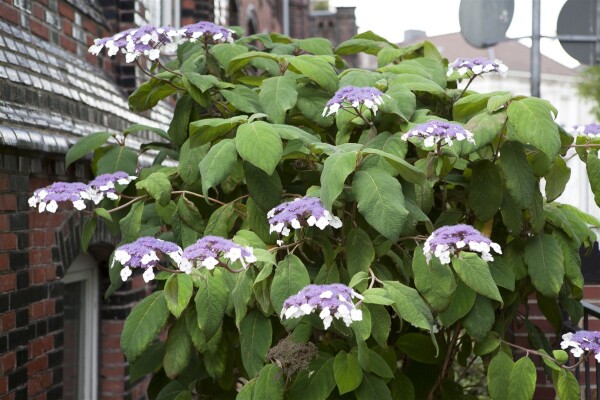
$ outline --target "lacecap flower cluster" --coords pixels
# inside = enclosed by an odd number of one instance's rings
[[[341,220],[326,210],[319,198],[311,197],[298,198],[292,201],[283,203],[270,210],[267,215],[270,226],[270,233],[275,232],[279,233],[284,236],[290,235],[290,227],[293,229],[299,229],[303,226],[317,226],[322,230],[329,226],[337,229],[342,226]]]
[[[362,311],[356,308],[352,300],[354,298],[362,299],[364,297],[347,286],[342,284],[332,284],[330,285],[310,285],[305,287],[297,294],[290,297],[284,302],[280,318],[299,318],[319,310],[319,317],[322,319],[325,330],[329,328],[334,318],[342,320],[348,327],[354,321],[358,321],[362,320]]]
[[[363,87],[347,86],[340,89],[335,93],[334,97],[329,100],[326,105],[323,112],[323,116],[328,116],[332,114],[336,114],[340,109],[349,108],[357,109],[362,105],[371,110],[375,115],[379,107],[383,102],[384,93],[373,87]]]
[[[98,55],[104,48],[110,57],[120,52],[125,54],[126,63],[134,62],[141,54],[152,60],[157,60],[161,54],[173,54],[179,44],[187,41],[194,42],[199,40],[208,43],[233,43],[233,31],[213,23],[204,21],[188,25],[178,29],[169,26],[159,27],[148,25],[123,31],[109,37],[95,39],[93,44],[88,51],[94,55]]]
[[[597,362],[600,362],[600,332],[596,331],[590,331],[582,330],[574,333],[570,332],[563,335],[562,337],[561,348],[564,350],[571,348],[570,352],[576,357],[581,357],[585,351],[593,352]]]
[[[498,254],[502,254],[501,248],[498,244],[493,242],[472,226],[464,224],[460,224],[452,226],[444,226],[437,229],[429,236],[425,242],[423,249],[424,254],[428,264],[434,256],[438,258],[442,264],[450,264],[452,256],[457,255],[463,250],[476,252],[480,253],[481,257],[484,261],[493,261],[493,257],[490,252],[492,250]]]
[[[493,60],[483,57],[477,57],[473,58],[457,58],[454,63],[449,64],[447,74],[448,76],[452,75],[455,71],[462,76],[470,72],[474,75],[479,75],[484,73],[493,72],[504,74],[508,71],[508,67],[499,60]]]
[[[475,143],[472,133],[459,124],[438,120],[432,120],[425,123],[420,124],[416,126],[408,132],[402,135],[401,139],[406,141],[413,137],[424,138],[423,145],[429,147],[436,145],[439,141],[452,146],[453,140],[460,141],[466,140],[471,143]]]
[[[177,245],[173,243],[152,237],[141,237],[131,243],[120,246],[114,251],[112,267],[117,260],[123,267],[120,272],[121,278],[124,282],[132,273],[131,268],[140,268],[144,269],[143,278],[146,283],[155,278],[154,268],[160,260],[157,251],[167,255],[177,263],[180,263],[182,258],[182,249]]]
[[[90,200],[97,204],[106,197],[110,199],[117,199],[118,197],[115,184],[127,185],[137,177],[131,176],[124,172],[120,171],[112,174],[102,174],[87,184],[79,182],[56,182],[46,187],[35,190],[32,196],[28,200],[29,207],[37,207],[40,213],[46,211],[53,213],[58,209],[58,202],[71,202],[74,207],[78,210],[82,210],[86,208],[85,200]]]
[[[255,256],[251,247],[244,247],[237,244],[230,240],[215,236],[208,235],[200,239],[195,243],[185,248],[183,252],[183,259],[178,268],[186,273],[190,273],[192,268],[200,263],[200,267],[204,267],[210,270],[214,269],[219,263],[219,258],[223,258],[232,263],[239,260],[244,268],[249,264],[257,261]]]
[[[594,123],[590,123],[592,124],[582,125],[578,125],[574,127],[573,128],[570,132],[571,134],[576,136],[580,135],[592,137],[592,138],[596,137],[600,137],[600,124]]]

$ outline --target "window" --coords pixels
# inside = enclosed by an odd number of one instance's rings
[[[64,347],[63,376],[63,400],[75,400],[79,399],[96,400],[98,390],[98,346],[99,302],[98,273],[96,261],[88,255],[80,255],[72,264],[63,280],[64,284]]]

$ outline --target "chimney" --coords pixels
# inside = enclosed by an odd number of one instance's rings
[[[418,41],[418,40],[426,38],[427,36],[426,32],[422,30],[411,29],[409,30],[405,30],[404,35],[404,42],[411,42]]]

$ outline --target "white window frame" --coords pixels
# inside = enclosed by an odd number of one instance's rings
[[[98,350],[99,344],[98,340],[99,330],[99,302],[98,265],[96,261],[90,256],[86,254],[82,254],[75,259],[68,270],[63,280],[64,284],[75,283],[83,283],[82,331],[80,332],[79,351],[79,364],[82,369],[80,380],[78,386],[78,396],[80,399],[93,400],[98,400]]]

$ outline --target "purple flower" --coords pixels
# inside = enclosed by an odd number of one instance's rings
[[[450,226],[444,226],[434,231],[425,242],[423,251],[428,264],[433,256],[437,257],[442,264],[449,264],[452,255],[457,255],[460,251],[468,249],[472,251],[481,253],[481,258],[486,261],[493,261],[493,257],[490,253],[490,250],[494,250],[497,254],[502,254],[500,246],[492,241],[470,225],[461,224]]]
[[[416,126],[408,132],[402,135],[401,139],[405,141],[412,137],[419,137],[425,139],[423,143],[426,147],[430,147],[442,141],[451,146],[454,140],[459,141],[466,140],[469,142],[474,143],[473,134],[462,126],[458,124],[439,120],[433,120]]]
[[[253,263],[257,261],[254,255],[252,247],[243,247],[230,240],[221,237],[213,236],[205,236],[183,250],[183,258],[179,266],[179,269],[189,274],[195,263],[199,261],[201,266],[211,270],[217,266],[221,257],[227,259],[233,263],[239,259],[245,269],[247,263]]]
[[[473,58],[459,58],[453,63],[449,65],[447,75],[450,76],[456,70],[460,76],[464,75],[469,71],[474,75],[478,75],[489,72],[496,72],[502,74],[506,73],[508,70],[507,66],[503,64],[500,60],[491,60],[484,57],[477,57]]]
[[[328,101],[323,112],[323,116],[328,116],[332,114],[337,113],[339,109],[350,108],[358,109],[362,105],[372,110],[375,115],[379,106],[383,103],[382,97],[384,94],[376,88],[370,87],[363,87],[347,86],[338,90],[335,94],[333,98]]]
[[[310,285],[305,287],[297,294],[290,297],[284,302],[280,318],[298,318],[310,314],[316,310],[320,310],[319,317],[323,320],[324,328],[328,329],[334,318],[341,319],[348,327],[354,321],[358,321],[362,320],[362,311],[356,308],[352,300],[354,298],[362,299],[363,297],[347,286],[342,284],[332,284],[330,285]]]
[[[597,361],[600,362],[600,332],[596,331],[588,331],[582,330],[574,333],[569,332],[562,336],[561,348],[565,350],[572,346],[571,353],[576,357],[581,357],[585,351],[590,351],[594,353]]]
[[[600,124],[594,123],[590,123],[592,124],[574,126],[570,133],[574,135],[583,135],[591,137],[600,137]]]
[[[111,268],[117,260],[123,267],[120,273],[123,281],[126,281],[128,277],[132,274],[131,268],[141,268],[145,269],[143,276],[145,283],[155,278],[153,268],[160,260],[158,256],[157,251],[167,255],[172,258],[178,266],[181,262],[182,249],[177,245],[173,243],[152,237],[141,237],[131,243],[120,246],[115,250]]]
[[[202,21],[197,23],[184,26],[178,31],[182,38],[189,39],[192,43],[202,38],[207,42],[220,43],[226,42],[229,43],[233,43],[233,31],[230,30],[222,26],[217,25],[211,22]]]
[[[58,209],[58,202],[70,201],[77,210],[82,210],[86,208],[84,200],[90,200],[91,196],[88,185],[80,182],[56,182],[48,186],[35,190],[33,196],[28,199],[28,203],[30,207],[38,207],[39,212],[47,211],[53,213]]]
[[[332,216],[330,212],[325,209],[320,199],[313,197],[297,198],[292,201],[283,203],[270,210],[267,215],[270,226],[270,233],[275,232],[280,233],[284,236],[288,236],[290,232],[289,225],[294,229],[299,229],[303,226],[317,226],[322,230],[329,225],[336,229],[342,227],[342,222],[338,217]]]
[[[88,183],[90,195],[95,204],[97,204],[105,197],[114,200],[118,199],[118,195],[115,188],[115,184],[126,185],[136,178],[135,176],[129,176],[126,172],[118,171],[119,172],[99,175],[95,179]]]

